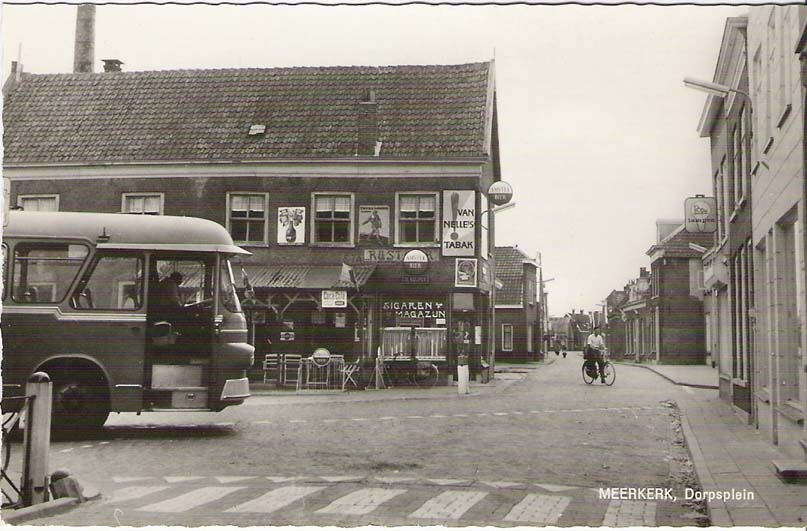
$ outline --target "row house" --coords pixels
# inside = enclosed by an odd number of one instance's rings
[[[467,354],[476,375],[491,360],[489,243],[493,248],[493,220],[487,220],[487,190],[500,176],[493,61],[454,65],[364,67],[311,67],[121,72],[116,60],[107,73],[26,74],[16,62],[4,87],[4,175],[11,180],[11,201],[23,209],[129,213],[136,224],[138,215],[196,216],[220,222],[238,244],[253,254],[239,264],[257,357],[266,352],[309,354],[319,346],[350,358],[416,356],[434,360],[444,373],[452,374],[458,352]]]
[[[713,81],[732,89],[727,94],[708,97],[698,130],[711,139],[713,186],[718,205],[718,230],[711,250],[704,257],[710,305],[707,322],[714,356],[720,371],[720,395],[751,423],[790,456],[803,458],[807,445],[804,422],[807,411],[807,322],[807,279],[805,271],[805,220],[807,216],[805,162],[805,110],[807,6],[751,6],[746,17],[728,18]]]
[[[618,319],[610,318],[609,335],[618,334],[616,330],[621,327],[624,346],[621,353],[623,358],[638,361],[651,358],[654,352],[652,339],[653,330],[649,302],[650,294],[650,273],[643,266],[638,277],[629,281],[624,287],[625,296],[622,303],[614,308],[619,313]]]
[[[540,306],[537,289],[538,279],[537,275],[538,263],[517,247],[495,247],[495,268],[497,281],[501,282],[501,286],[497,286],[495,301],[496,359],[506,359],[526,361],[535,359],[540,348],[542,310]]]
[[[604,302],[604,325],[603,332],[607,339],[607,345],[610,355],[614,359],[624,359],[626,350],[626,335],[620,308],[627,300],[628,296],[626,290],[613,290],[606,298]]]
[[[651,262],[650,279],[650,296],[647,302],[650,320],[652,350],[649,359],[657,363],[686,364],[705,363],[703,264],[702,258],[712,241],[712,235],[707,233],[691,233],[686,230],[683,221],[658,220],[657,225],[657,241],[647,252]]]

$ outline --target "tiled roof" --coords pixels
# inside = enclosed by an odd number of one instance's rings
[[[373,90],[377,107],[378,140],[382,142],[380,156],[390,158],[432,158],[487,156],[485,125],[489,108],[488,87],[492,64],[487,62],[458,65],[365,67],[315,67],[52,74],[22,74],[22,79],[4,101],[5,164],[155,161],[233,161],[302,158],[343,158],[356,156],[360,102]],[[265,134],[248,135],[251,125],[266,125]]]
[[[495,247],[495,260],[496,278],[502,282],[503,287],[496,290],[496,304],[507,305],[523,305],[524,265],[525,260],[533,260],[519,249],[514,247]]]
[[[695,258],[700,257],[704,254],[690,247],[690,243],[694,244],[703,248],[708,249],[712,247],[714,243],[714,235],[711,233],[689,233],[685,229],[671,235],[659,244],[652,246],[647,253],[649,255],[659,249],[663,249],[665,256],[691,257]]]

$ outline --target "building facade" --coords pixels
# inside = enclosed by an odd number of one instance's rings
[[[239,264],[257,358],[268,352],[309,354],[319,346],[349,358],[416,356],[433,360],[450,375],[458,354],[469,354],[472,371],[478,373],[491,357],[489,332],[490,255],[494,231],[486,216],[488,187],[500,178],[493,61],[460,65],[200,70],[33,75],[15,65],[4,87],[5,174],[11,181],[12,202],[27,210],[121,212],[136,215],[170,215],[204,217],[226,226],[235,241],[253,254]]]
[[[807,406],[807,353],[802,346],[807,344],[807,278],[805,274],[805,182],[805,117],[803,65],[807,6],[751,6],[746,17],[728,18],[713,81],[733,89],[725,96],[708,97],[699,130],[711,139],[714,193],[718,204],[718,232],[712,248],[704,257],[707,297],[707,328],[713,361],[720,367],[720,394],[773,443],[794,457],[803,457],[807,446],[804,423]]]
[[[496,359],[507,359],[523,361],[535,360],[539,355],[542,335],[541,324],[541,310],[538,297],[538,263],[516,247],[495,247],[496,279],[502,283],[496,293]]]
[[[686,231],[683,222],[669,223],[665,221],[656,224],[660,240],[647,251],[651,261],[651,293],[647,303],[650,311],[653,354],[650,358],[657,363],[686,364],[705,363],[705,352],[703,266],[702,257],[712,242],[712,235],[707,233],[690,233]],[[670,227],[676,225],[671,232]]]

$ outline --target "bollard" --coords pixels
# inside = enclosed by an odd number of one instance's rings
[[[52,384],[48,375],[43,372],[36,372],[30,376],[26,384],[25,395],[31,398],[27,408],[24,438],[23,471],[21,480],[23,504],[29,506],[48,501],[48,477],[52,398]]]
[[[469,393],[469,378],[468,355],[460,355],[456,358],[458,363],[457,368],[458,394],[462,395]]]

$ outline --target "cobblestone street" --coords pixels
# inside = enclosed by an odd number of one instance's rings
[[[474,386],[480,393],[459,397],[454,388],[354,392],[340,395],[254,396],[243,406],[218,414],[116,415],[94,440],[57,442],[52,449],[52,466],[68,468],[82,480],[94,484],[104,495],[67,513],[35,521],[47,525],[334,525],[554,525],[565,526],[694,525],[699,516],[686,501],[675,469],[685,452],[675,439],[676,409],[670,404],[686,392],[650,372],[622,365],[615,386],[585,385],[579,376],[580,358],[575,356],[505,374],[490,387]],[[672,488],[677,499],[618,500],[604,498],[600,489],[620,487]]]

